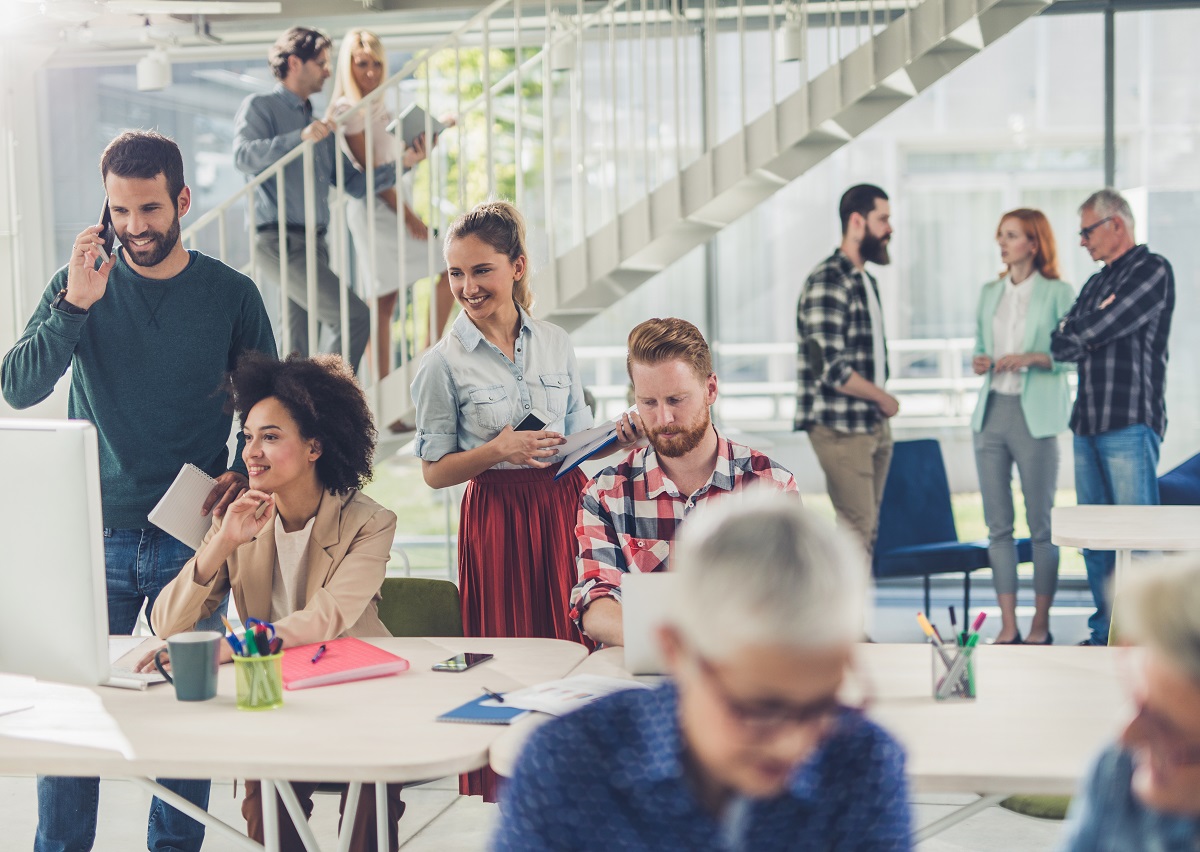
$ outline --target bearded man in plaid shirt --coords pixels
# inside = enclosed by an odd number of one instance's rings
[[[649,445],[634,451],[619,465],[603,470],[583,491],[576,530],[579,546],[580,581],[571,592],[571,615],[580,629],[595,641],[607,645],[623,645],[623,627],[620,598],[622,576],[631,571],[647,572],[667,570],[677,528],[696,506],[758,482],[799,496],[793,474],[766,456],[718,435],[709,414],[717,396],[717,381],[708,344],[696,326],[678,318],[652,319],[639,324],[629,334],[627,364],[638,411],[617,425],[622,442],[628,429],[645,436]]]
[[[888,246],[892,233],[888,195],[877,186],[862,183],[844,192],[839,205],[843,239],[839,248],[811,272],[801,292],[797,314],[798,336],[796,430],[806,430],[826,478],[828,492],[839,522],[856,533],[870,556],[874,545],[882,496],[892,455],[892,439],[888,420],[898,412],[898,400],[883,389],[887,376],[887,350],[876,280],[865,270],[866,263],[889,264]]]

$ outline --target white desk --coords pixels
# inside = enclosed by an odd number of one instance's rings
[[[978,699],[972,702],[936,702],[931,696],[931,651],[926,644],[863,644],[857,650],[858,663],[874,695],[868,714],[900,741],[906,750],[908,772],[913,791],[980,793],[984,798],[919,831],[916,840],[924,839],[1015,793],[1072,794],[1091,758],[1115,736],[1130,709],[1115,669],[1119,649],[1063,647],[981,646],[977,652]],[[549,719],[538,713],[514,725],[491,745],[490,764],[500,775],[510,775],[528,734]],[[594,653],[573,672],[628,677],[623,668],[623,649],[613,648]]]
[[[1054,545],[1115,551],[1117,578],[1127,571],[1134,550],[1173,551],[1200,550],[1200,506],[1085,505],[1081,506],[1055,507],[1052,511],[1052,540]]]
[[[502,692],[564,676],[586,657],[583,646],[555,639],[373,639],[374,643],[410,660],[411,670],[397,676],[284,693],[282,709],[252,713],[236,709],[233,665],[222,666],[217,698],[203,702],[178,702],[170,685],[155,686],[144,692],[96,687],[104,707],[132,746],[132,758],[110,751],[0,736],[0,773],[76,775],[134,779],[173,805],[190,805],[152,782],[150,778],[261,778],[281,783],[280,791],[294,815],[287,779],[340,782],[377,782],[377,794],[384,793],[384,782],[412,782],[464,772],[486,765],[489,745],[505,729],[495,726],[437,723],[434,717],[481,694],[481,685]],[[463,673],[433,673],[431,664],[462,651],[495,653],[494,659]],[[216,845],[260,849],[240,832],[197,809],[182,808],[206,822],[221,839]],[[265,783],[263,796],[268,850],[273,848],[275,798]],[[380,808],[378,823],[386,829],[386,808]],[[296,825],[304,836],[308,825]]]

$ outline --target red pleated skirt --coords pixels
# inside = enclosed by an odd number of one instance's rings
[[[580,633],[569,618],[569,595],[578,578],[575,528],[582,491],[588,478],[577,468],[555,481],[555,467],[543,469],[488,470],[469,482],[461,504],[459,543],[459,582],[464,630],[469,637],[553,638],[582,642]],[[460,792],[465,795],[482,795],[489,803],[497,800],[497,776],[486,768],[460,776]]]

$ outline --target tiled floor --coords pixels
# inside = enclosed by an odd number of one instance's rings
[[[407,810],[401,825],[401,847],[409,852],[475,852],[486,849],[486,841],[497,814],[496,806],[457,796],[457,779],[444,779],[405,790]],[[965,850],[976,852],[1046,852],[1055,848],[1062,824],[1023,817],[994,806],[919,845],[920,852],[947,852]],[[102,782],[99,826],[94,849],[98,852],[134,852],[145,847],[145,822],[150,796],[127,781]],[[31,850],[36,822],[36,796],[32,777],[0,777],[0,826],[4,827],[0,846],[4,851]],[[883,589],[878,593],[872,635],[877,642],[921,641],[914,615],[921,604],[913,599],[912,591]],[[1059,593],[1053,617],[1054,638],[1061,644],[1074,643],[1085,636],[1089,596],[1082,590],[1068,588]],[[972,801],[974,796],[922,794],[914,799],[914,818],[918,827],[940,818],[959,805]],[[337,797],[318,796],[311,824],[323,848],[336,849]],[[245,827],[240,814],[240,784],[237,799],[229,782],[215,782],[209,810],[240,830]],[[961,604],[961,593],[951,589],[935,593],[932,610],[942,614],[951,603]],[[996,611],[990,610],[983,634],[992,636],[1000,625]],[[222,850],[220,840],[210,836],[204,850]],[[1031,612],[1018,613],[1024,630]]]

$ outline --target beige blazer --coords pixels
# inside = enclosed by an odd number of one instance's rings
[[[343,496],[323,492],[304,557],[309,567],[302,608],[275,623],[277,634],[283,638],[285,648],[344,636],[383,637],[391,636],[378,617],[377,606],[397,523],[396,515],[354,489]],[[231,590],[239,616],[269,620],[276,551],[273,523],[266,526],[262,533],[233,552],[207,585],[194,582],[195,557],[188,561],[175,579],[162,590],[153,607],[150,623],[161,638],[191,630],[197,621],[212,614],[227,592]],[[215,519],[201,546],[201,551],[220,527],[222,519]]]

